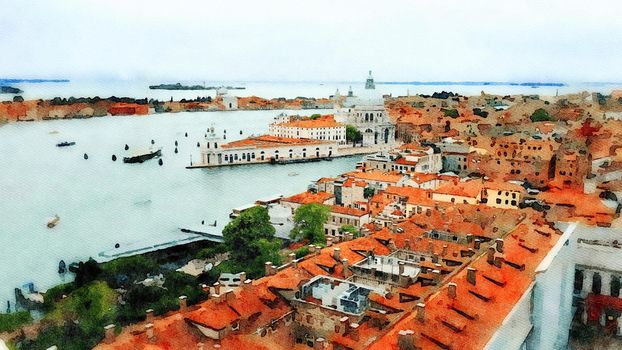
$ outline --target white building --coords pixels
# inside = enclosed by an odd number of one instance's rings
[[[622,262],[619,258],[621,248],[620,243],[620,228],[607,228],[564,223],[560,225],[564,232],[556,244],[536,269],[535,281],[515,305],[513,311],[508,315],[489,342],[485,349],[540,349],[544,350],[567,349],[571,324],[574,316],[578,313],[582,322],[596,323],[618,336],[622,335],[622,301],[620,297],[620,280],[622,276]]]
[[[294,116],[289,116],[282,114],[275,118],[275,121],[270,125],[269,130],[270,135],[286,138],[306,138],[311,139],[333,141],[342,144],[346,144],[346,131],[345,124],[336,122],[334,117],[330,115],[321,116],[317,118]]]
[[[228,94],[228,90],[224,87],[220,87],[217,91],[217,97],[220,97],[225,110],[237,110],[238,108],[238,97],[234,96]]]
[[[369,75],[366,83],[365,90],[359,97],[348,96],[345,100],[342,107],[338,111],[335,116],[337,121],[354,126],[363,134],[363,146],[380,145],[391,145],[395,143],[395,125],[391,122],[385,109],[383,97],[376,93],[374,81],[370,70]]]
[[[334,157],[337,153],[337,142],[309,139],[291,138],[285,138],[267,135],[252,137],[224,144],[222,139],[216,136],[212,127],[201,150],[201,163],[192,166],[199,167],[204,167],[275,162],[297,162]]]

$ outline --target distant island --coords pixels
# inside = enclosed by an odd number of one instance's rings
[[[556,82],[473,82],[469,81],[463,82],[441,81],[435,82],[416,82],[418,81],[408,82],[389,81],[387,82],[377,82],[377,84],[396,85],[457,85],[461,86],[480,85],[510,86],[538,86],[536,87],[545,86],[564,86],[567,84]]]
[[[150,85],[148,89],[174,90],[215,90],[221,88],[217,86],[191,85],[182,85],[180,82],[175,84],[168,84]],[[226,86],[225,88],[229,90],[244,90],[246,87],[238,87]]]
[[[0,86],[0,93],[11,94],[18,94],[23,92],[21,89],[9,86]]]
[[[5,84],[26,83],[65,83],[70,81],[67,79],[6,79],[0,78],[0,84]]]

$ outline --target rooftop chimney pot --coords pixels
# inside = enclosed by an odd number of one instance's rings
[[[425,322],[425,304],[423,303],[419,303],[415,306],[417,307],[416,317],[419,322]]]
[[[468,267],[467,270],[467,280],[470,284],[475,285],[476,285],[476,269],[471,267]]]

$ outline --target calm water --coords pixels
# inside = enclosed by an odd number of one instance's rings
[[[148,86],[164,82],[158,81],[73,81],[66,83],[32,83],[10,84],[23,90],[22,96],[26,99],[32,99],[60,97],[94,97],[125,96],[139,98],[153,98],[161,100],[168,100],[172,97],[176,100],[183,98],[195,98],[199,96],[215,96],[215,90],[182,91],[150,90]],[[429,94],[442,91],[452,91],[468,96],[479,95],[481,91],[497,94],[533,94],[550,95],[590,91],[608,93],[613,89],[622,89],[622,83],[569,83],[563,87],[545,86],[534,88],[527,86],[489,85],[437,85],[377,84],[375,89],[382,93],[397,96],[411,94]],[[249,96],[254,95],[269,98],[285,97],[292,98],[299,96],[310,97],[327,97],[333,94],[338,87],[341,94],[345,95],[351,85],[355,93],[364,89],[364,80],[355,83],[343,82],[264,82],[205,82],[205,86],[244,86],[246,90],[230,90],[230,94],[238,96]],[[9,94],[0,94],[0,100],[10,100],[14,96]],[[181,81],[187,85],[203,84],[203,81]]]
[[[202,226],[203,230],[219,233],[227,222],[231,209],[274,194],[291,194],[303,191],[311,181],[323,176],[333,176],[352,169],[359,158],[343,158],[328,162],[286,165],[252,165],[211,169],[186,170],[191,155],[198,160],[197,140],[201,142],[206,128],[214,123],[219,133],[226,126],[228,141],[265,132],[268,124],[279,111],[224,112],[163,114],[146,117],[117,117],[10,124],[0,127],[0,248],[0,312],[4,312],[7,299],[13,301],[13,288],[32,280],[39,289],[46,289],[60,281],[57,272],[58,262],[62,259],[68,262],[97,256],[102,251],[114,250],[114,243],[120,243],[122,249],[132,249],[189,237],[179,231],[179,227],[198,227],[202,219],[212,224],[217,219],[218,227]],[[121,160],[126,142],[132,148],[148,146],[152,138],[163,150],[163,167],[154,160],[141,164],[124,164]],[[46,223],[56,213],[61,219],[57,227],[48,230]],[[76,141],[76,146],[64,148],[54,147],[61,140]],[[174,141],[179,141],[179,154],[174,153]],[[110,159],[114,153],[120,159],[114,162]],[[83,160],[83,153],[88,153],[89,159]],[[299,176],[287,176],[296,171]]]

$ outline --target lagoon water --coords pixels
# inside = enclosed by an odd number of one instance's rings
[[[191,237],[179,231],[179,227],[198,227],[209,232],[219,233],[227,222],[232,208],[252,203],[257,199],[277,194],[288,195],[303,191],[311,181],[323,176],[334,176],[352,169],[358,157],[336,159],[330,162],[283,165],[250,165],[205,169],[185,169],[192,157],[199,159],[198,141],[202,143],[206,128],[214,124],[218,133],[227,132],[227,141],[265,132],[268,124],[279,111],[239,111],[165,114],[142,117],[115,117],[8,124],[0,127],[0,262],[0,305],[6,305],[6,300],[13,302],[13,289],[31,281],[42,291],[61,281],[57,273],[58,263],[61,259],[68,262],[94,257],[103,251],[115,252],[114,245],[119,242],[123,251]],[[124,164],[121,159],[135,148],[149,146],[152,139],[163,148],[162,167],[156,159],[140,164]],[[57,213],[61,219],[57,227],[49,230],[45,223]],[[63,140],[76,141],[76,146],[59,148],[54,145]],[[179,143],[179,154],[174,153],[176,139]],[[115,162],[110,158],[114,153],[119,159]],[[206,225],[216,221],[217,228]],[[127,152],[123,149],[126,143],[131,149]],[[83,159],[83,153],[88,153],[88,160]],[[292,171],[300,175],[288,176]]]
[[[215,97],[215,90],[181,90],[177,91],[165,90],[151,90],[147,86],[162,83],[174,83],[178,81],[140,81],[130,80],[118,81],[114,80],[106,81],[97,81],[79,80],[62,83],[45,82],[41,83],[16,83],[8,85],[20,88],[24,91],[21,95],[26,99],[50,99],[54,97],[92,97],[97,96],[104,97],[115,96],[119,97],[150,98],[162,100],[203,97],[208,96]],[[429,94],[442,91],[452,91],[466,96],[479,95],[482,90],[488,93],[504,95],[509,94],[537,94],[551,96],[558,94],[574,93],[584,91],[608,93],[613,89],[622,89],[622,83],[568,83],[563,86],[541,86],[534,89],[530,86],[469,83],[458,83],[432,82],[430,83],[376,83],[376,90],[384,94],[391,94],[395,96],[403,96],[409,94]],[[364,88],[364,81],[359,82],[254,82],[180,81],[185,85],[225,86],[246,87],[242,90],[230,90],[229,94],[237,96],[249,96],[253,95],[268,98],[294,98],[298,96],[309,97],[327,97],[335,93],[338,88],[343,96],[351,86],[355,94]],[[12,99],[13,95],[7,94],[0,94],[0,101]]]

